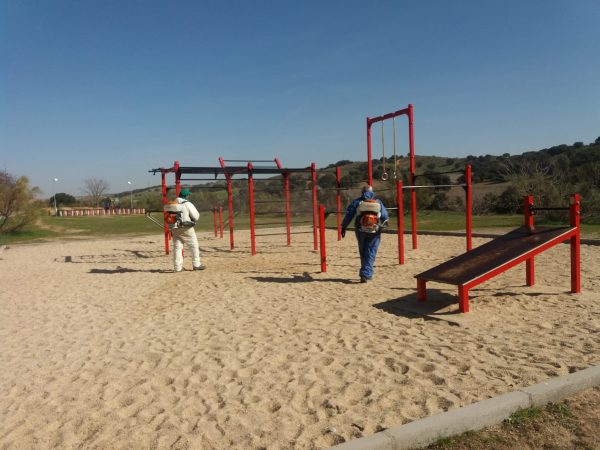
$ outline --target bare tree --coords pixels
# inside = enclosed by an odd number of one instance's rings
[[[102,179],[93,178],[89,178],[84,181],[83,191],[91,197],[92,202],[95,207],[98,207],[101,199],[106,191],[109,189],[109,185],[107,181]]]

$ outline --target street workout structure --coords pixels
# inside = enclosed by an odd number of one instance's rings
[[[444,283],[458,286],[458,296],[459,310],[464,313],[469,311],[468,293],[470,289],[523,262],[526,262],[526,282],[528,286],[534,285],[534,256],[565,241],[570,241],[571,261],[571,292],[580,293],[580,200],[578,194],[572,194],[569,207],[554,207],[542,208],[534,206],[532,196],[525,197],[523,207],[525,222],[523,226],[474,249],[472,245],[472,177],[471,166],[467,165],[463,171],[415,174],[414,129],[414,108],[410,103],[407,108],[372,118],[367,117],[367,134],[368,184],[373,186],[372,125],[381,122],[382,181],[388,181],[387,162],[385,155],[384,122],[391,120],[393,129],[393,176],[395,183],[397,207],[387,208],[398,212],[398,264],[404,264],[403,192],[407,189],[410,193],[412,247],[417,250],[417,189],[463,187],[466,197],[465,206],[466,252],[454,258],[415,276],[417,280],[417,298],[421,301],[426,300],[426,282]],[[314,250],[320,249],[321,272],[327,272],[327,262],[325,233],[327,216],[336,212],[338,240],[341,239],[341,182],[340,167],[336,167],[336,211],[327,211],[324,205],[318,203],[317,192],[317,172],[315,163],[303,168],[284,168],[278,159],[246,161],[240,160],[228,160],[219,157],[219,167],[203,167],[181,166],[177,160],[172,167],[149,170],[154,174],[161,173],[163,205],[167,202],[166,174],[175,173],[175,192],[179,195],[182,181],[226,181],[228,201],[230,248],[234,249],[233,181],[243,181],[235,176],[245,175],[248,185],[251,245],[252,256],[256,254],[256,234],[254,189],[255,175],[279,175],[283,177],[285,211],[273,212],[285,215],[285,233],[273,233],[287,235],[287,246],[291,245],[291,236],[290,175],[296,173],[309,173],[311,177],[312,230]],[[409,165],[409,185],[404,185],[398,173],[395,118],[404,115],[408,117]],[[533,219],[535,212],[545,210],[569,210],[570,222],[569,227],[545,228],[535,228]],[[430,185],[416,183],[417,177],[461,173],[463,183]],[[222,236],[222,206],[213,209],[215,233],[217,237],[217,212]],[[168,255],[170,233],[165,220],[164,225],[165,250]],[[188,178],[188,175],[202,175],[213,175],[213,178]],[[255,163],[274,163],[276,166],[256,166]],[[227,163],[247,163],[228,167]]]

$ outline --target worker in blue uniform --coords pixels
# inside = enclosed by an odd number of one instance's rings
[[[355,231],[361,262],[361,267],[359,273],[361,283],[365,283],[373,278],[374,272],[374,264],[381,237],[382,228],[386,227],[389,216],[387,211],[381,200],[376,198],[371,186],[364,186],[362,190],[361,196],[353,200],[346,209],[345,216],[342,223],[342,237],[345,237],[346,229],[354,218]]]

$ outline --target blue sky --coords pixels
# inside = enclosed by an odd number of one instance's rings
[[[278,155],[285,166],[325,165],[342,159],[366,160],[365,119],[415,104],[416,154],[450,156],[515,153],[578,141],[589,142],[600,136],[600,1],[590,0],[421,1],[126,1],[6,0],[0,4],[0,168],[16,176],[25,175],[49,197],[54,191],[80,195],[86,177],[107,179],[113,192],[127,191],[129,180],[137,188],[161,183],[146,171],[171,164],[176,159],[189,166],[218,165],[217,156],[239,159],[268,159]],[[398,120],[398,152],[407,152],[406,121]],[[391,134],[386,133],[387,153],[391,153]],[[373,152],[380,153],[378,140]]]

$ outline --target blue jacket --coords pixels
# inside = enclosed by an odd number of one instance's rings
[[[367,200],[371,200],[375,198],[375,193],[368,191],[362,194],[361,197],[355,199],[350,203],[346,209],[345,216],[342,223],[342,229],[346,229],[352,220],[356,215],[357,208],[362,201]],[[384,221],[389,219],[389,215],[385,207],[380,199],[376,199],[381,206],[381,213],[380,222],[384,222]]]

